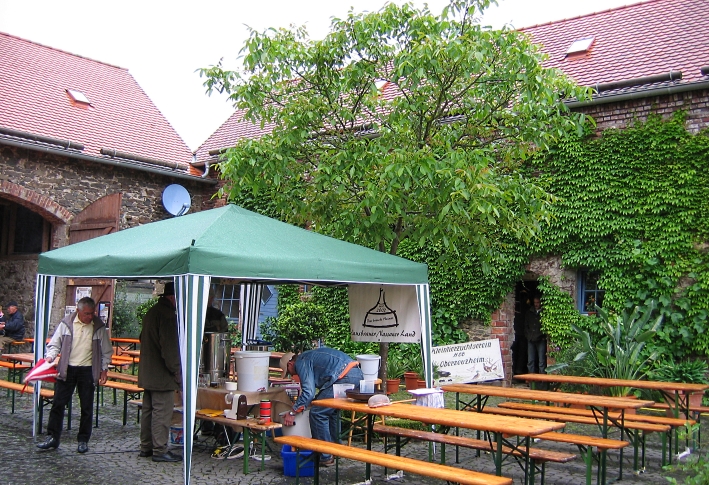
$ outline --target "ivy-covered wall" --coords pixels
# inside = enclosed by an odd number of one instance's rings
[[[681,358],[693,354],[709,355],[709,337],[706,332],[709,298],[709,132],[689,133],[684,112],[677,112],[666,121],[656,115],[623,130],[605,130],[599,138],[568,141],[543,158],[535,160],[530,168],[539,175],[539,184],[559,198],[553,210],[554,217],[533,250],[537,254],[560,254],[566,268],[584,268],[601,272],[599,286],[605,290],[604,307],[618,311],[633,303],[642,303],[651,298],[657,299],[666,323],[653,344],[663,352]],[[547,311],[544,324],[557,342],[564,344],[568,321],[555,315],[569,314],[562,308],[572,303],[547,300],[544,306],[559,305],[552,311]]]
[[[576,309],[577,269],[600,271],[600,285],[605,292],[604,307],[615,310],[656,298],[667,321],[648,351],[657,350],[680,359],[689,355],[709,356],[709,172],[708,92],[696,90],[692,95],[684,94],[587,107],[584,111],[599,118],[599,129],[582,139],[567,141],[544,156],[528,162],[529,175],[538,177],[538,183],[559,198],[552,221],[533,245],[527,246],[507,241],[485,267],[475,256],[461,249],[461,258],[452,258],[434,247],[420,248],[415,244],[402,243],[397,254],[429,265],[435,345],[465,341],[484,334],[470,329],[486,327],[491,336],[500,335],[507,380],[512,376],[509,361],[511,328],[499,328],[513,323],[515,284],[521,280],[538,279],[544,307],[543,322],[554,351],[571,344],[569,329],[572,322],[592,331],[594,318],[581,315]],[[328,343],[351,353],[362,350],[349,341],[346,293],[339,289],[317,289],[316,299],[328,307],[328,318],[337,323],[328,336]],[[240,202],[268,213],[267,201],[245,201]],[[691,112],[677,111],[678,106],[689,108]]]

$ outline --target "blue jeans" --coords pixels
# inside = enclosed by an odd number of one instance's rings
[[[537,341],[528,341],[528,361],[527,365],[529,373],[545,373],[546,365],[546,360],[547,342],[545,337]]]
[[[312,406],[310,410],[310,425],[312,437],[317,439],[335,443],[340,443],[340,411],[335,409],[318,406]],[[337,384],[355,384],[356,389],[359,385],[359,381],[363,379],[363,375],[359,367],[352,367],[345,377],[336,381]],[[332,398],[334,397],[334,390],[332,385],[320,390],[313,400]],[[321,454],[321,460],[330,460],[333,456],[328,454]]]

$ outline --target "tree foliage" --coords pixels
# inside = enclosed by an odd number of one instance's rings
[[[411,239],[421,246],[428,242],[439,243],[452,252],[463,242],[487,265],[491,251],[507,238],[525,242],[535,237],[546,220],[552,197],[520,173],[518,165],[536,150],[544,149],[583,126],[583,115],[568,112],[560,97],[584,98],[586,93],[556,71],[542,68],[542,54],[522,33],[508,30],[495,31],[481,27],[475,19],[490,0],[455,0],[437,17],[426,8],[389,4],[376,13],[349,13],[345,19],[334,19],[329,34],[322,40],[310,40],[304,28],[252,31],[243,49],[243,70],[230,72],[219,65],[201,70],[207,88],[225,92],[250,121],[273,129],[260,139],[243,140],[226,152],[220,170],[227,183],[223,190],[234,200],[265,194],[280,219],[299,225],[309,225],[318,232],[395,254],[402,240]]]

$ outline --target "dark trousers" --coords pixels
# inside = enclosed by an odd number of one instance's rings
[[[153,391],[145,389],[143,395],[143,403],[141,415],[140,450],[146,452],[152,450],[155,455],[160,455],[165,454],[168,450],[168,441],[174,406],[175,395],[175,391]]]
[[[47,429],[48,434],[60,441],[63,426],[64,412],[65,408],[72,398],[75,388],[78,392],[81,412],[77,441],[82,442],[89,442],[92,430],[94,386],[91,366],[83,366],[79,367],[68,366],[66,381],[56,380],[54,398],[49,417]]]
[[[528,341],[528,373],[545,373],[547,356],[546,358],[547,346],[547,342],[545,337],[537,341]]]

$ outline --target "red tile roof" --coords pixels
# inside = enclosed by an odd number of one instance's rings
[[[560,69],[581,85],[588,86],[663,74],[667,74],[671,71],[681,71],[683,75],[682,83],[689,83],[709,79],[701,74],[700,68],[709,65],[709,29],[706,22],[709,17],[709,0],[650,0],[596,13],[520,29],[531,37],[550,57],[544,62],[545,67]],[[207,153],[211,150],[233,146],[241,138],[257,138],[270,130],[242,121],[242,112],[237,111],[196,152],[198,161],[214,159]],[[566,52],[574,41],[591,36],[595,38],[589,51],[566,58]],[[391,85],[384,87],[383,95],[389,97],[396,94],[396,89]]]
[[[230,147],[235,145],[238,140],[248,138],[258,138],[272,131],[273,125],[266,124],[262,129],[260,124],[254,124],[243,119],[244,114],[244,110],[236,110],[234,114],[227,119],[197,150],[195,153],[198,162],[211,161],[216,161],[219,156],[210,154],[209,151],[215,152],[221,149]]]
[[[192,156],[189,148],[137,83],[128,70],[45,46],[0,32],[0,131],[0,135],[6,136],[8,129],[61,140],[66,140],[85,145],[79,153],[100,158],[111,158],[100,153],[102,148],[110,149],[144,158],[177,164],[182,174],[188,169]],[[72,101],[66,89],[78,90],[89,99],[90,107]]]
[[[582,16],[520,29],[531,36],[532,40],[543,47],[543,51],[549,55],[549,59],[544,63],[545,67],[558,68],[582,85],[589,86],[597,84],[681,71],[683,75],[683,82],[691,82],[702,78],[700,68],[709,64],[709,29],[707,23],[709,16],[709,2],[705,0],[652,0]],[[587,53],[566,57],[566,51],[575,40],[594,36],[594,42]]]

